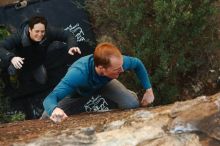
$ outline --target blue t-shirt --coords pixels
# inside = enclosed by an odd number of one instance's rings
[[[68,95],[79,95],[83,97],[90,97],[102,87],[112,80],[112,79],[107,77],[98,75],[95,70],[94,59],[93,55],[90,55],[83,57],[78,60],[71,65],[71,66],[64,77],[54,89],[45,99],[43,103],[45,110],[50,116],[56,106],[57,107],[58,102]],[[124,71],[129,70],[134,70],[142,85],[144,89],[152,88],[151,87],[150,81],[148,75],[148,74],[143,64],[138,58],[126,56],[123,56],[123,67]]]

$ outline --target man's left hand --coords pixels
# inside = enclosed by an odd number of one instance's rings
[[[69,49],[68,54],[73,55],[76,53],[81,54],[81,49],[80,51],[79,47],[73,47]]]
[[[147,89],[145,93],[141,102],[142,107],[143,106],[147,106],[147,105],[152,103],[154,100],[154,94],[152,88],[148,88],[150,89]]]

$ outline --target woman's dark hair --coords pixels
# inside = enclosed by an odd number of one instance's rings
[[[45,28],[47,28],[47,21],[45,17],[41,16],[34,16],[29,19],[29,24],[28,22],[30,29],[34,29],[33,28],[35,24],[41,23],[45,25]]]

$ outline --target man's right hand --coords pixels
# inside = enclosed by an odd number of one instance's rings
[[[11,62],[16,69],[21,69],[23,64],[24,64],[23,59],[24,61],[24,58],[18,57],[13,57],[11,60]]]
[[[56,107],[53,111],[50,117],[50,119],[56,123],[59,123],[66,119],[68,117],[63,110],[57,107]]]
[[[147,106],[147,105],[152,103],[154,100],[154,94],[152,88],[148,88],[150,89],[147,89],[145,93],[141,102],[142,107],[143,106]]]

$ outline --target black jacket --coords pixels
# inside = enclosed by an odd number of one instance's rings
[[[7,66],[9,65],[11,60],[14,56],[18,56],[24,58],[25,58],[23,68],[32,69],[33,69],[40,65],[44,63],[49,45],[54,41],[58,41],[67,43],[68,47],[68,49],[77,45],[75,39],[75,37],[72,37],[70,33],[66,31],[60,29],[49,27],[47,28],[45,36],[41,42],[34,42],[30,39],[28,30],[28,26],[26,23],[17,33],[12,35],[4,40],[0,43],[0,62],[1,66]]]

